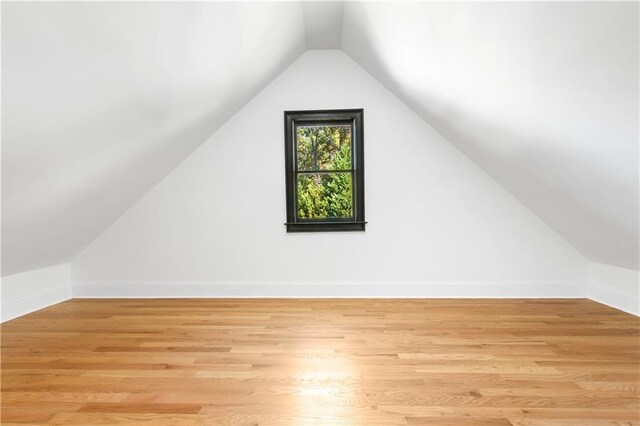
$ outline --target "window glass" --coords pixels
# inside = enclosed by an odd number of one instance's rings
[[[353,214],[352,177],[351,172],[332,172],[328,173],[310,173],[298,174],[297,189],[297,204],[298,210],[297,214],[299,219],[351,218]]]
[[[297,165],[298,171],[339,170],[347,170],[351,169],[351,152],[352,150],[351,125],[306,125],[296,127],[296,145]]]

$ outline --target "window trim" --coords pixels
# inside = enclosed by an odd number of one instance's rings
[[[365,224],[364,179],[364,148],[363,109],[342,109],[338,110],[312,110],[284,111],[285,151],[285,174],[287,222],[285,223],[287,232],[315,232],[338,231],[365,231]],[[353,210],[353,218],[314,219],[297,219],[297,191],[296,178],[298,173],[295,138],[297,125],[322,125],[339,124],[351,124],[352,143],[352,169],[348,171],[352,172]]]

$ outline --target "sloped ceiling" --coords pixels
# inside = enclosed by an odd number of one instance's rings
[[[2,275],[70,261],[74,256],[294,60],[307,48],[341,48],[592,261],[638,268],[638,3],[374,3],[370,2],[146,3],[12,3],[2,2]]]
[[[344,2],[314,1],[306,1],[302,3],[302,7],[306,31],[307,45],[309,49],[339,49],[341,45],[343,22]]]
[[[304,24],[299,3],[222,3],[112,2],[12,3],[2,2],[2,274],[6,275],[68,261],[218,128],[306,49]]]
[[[353,58],[589,259],[593,261],[638,269],[639,150],[638,67],[638,2],[593,3],[589,2],[403,3],[350,2],[345,4],[342,48]]]

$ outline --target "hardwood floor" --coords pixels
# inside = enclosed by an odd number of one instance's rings
[[[407,425],[640,425],[640,319],[588,300],[433,300],[166,299],[162,300],[72,300],[2,324],[2,423],[92,425],[143,422],[154,425],[206,424],[279,425]]]

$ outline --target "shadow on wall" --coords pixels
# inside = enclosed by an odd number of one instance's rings
[[[640,200],[637,184],[615,175],[615,170],[609,170],[601,163],[595,162],[593,157],[549,148],[565,146],[566,141],[546,135],[534,136],[529,132],[510,129],[505,125],[462,110],[446,100],[429,93],[417,93],[414,87],[409,94],[398,82],[388,63],[381,56],[374,43],[375,37],[371,35],[358,38],[357,53],[368,59],[366,70],[374,71],[374,76],[418,115],[480,167],[519,201],[526,197],[526,206],[590,260],[630,268],[638,269],[640,256],[639,243]],[[376,24],[364,9],[358,12],[357,31],[367,34]],[[586,195],[577,183],[587,175],[597,182],[602,182],[602,186],[592,185]],[[411,99],[428,100],[419,105]],[[509,144],[510,140],[524,143]],[[352,58],[359,63],[359,57]]]
[[[158,136],[140,133],[149,127],[133,126],[129,117],[122,116],[121,111],[134,109],[146,112],[146,121],[162,122],[172,108],[159,107],[167,100],[161,96],[147,97],[131,101],[122,106],[95,116],[91,121],[83,120],[79,127],[70,131],[76,134],[85,134],[91,129],[102,128],[103,116],[122,117],[122,122],[112,123],[112,127],[118,131],[100,138],[112,137],[114,141],[98,155],[91,151],[84,160],[47,181],[39,180],[33,181],[31,188],[21,187],[20,199],[15,200],[7,193],[3,202],[2,245],[2,274],[6,275],[69,261],[69,252],[74,257],[138,200],[165,177],[241,108],[248,100],[250,94],[243,99],[208,110],[196,117],[188,116],[168,132]],[[20,200],[33,191],[42,192],[41,185],[48,186],[48,198],[38,200],[39,207],[34,209],[28,205],[21,205]],[[27,235],[38,235],[38,244],[23,244]],[[30,259],[38,259],[46,257],[50,260],[47,265],[32,264]],[[47,211],[47,219],[43,221],[39,219],[43,211]],[[261,81],[261,88],[271,80]],[[126,141],[121,138],[126,131]],[[146,139],[142,144],[137,141]],[[134,140],[139,143],[128,143]]]

